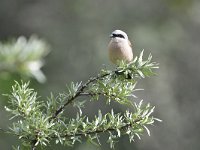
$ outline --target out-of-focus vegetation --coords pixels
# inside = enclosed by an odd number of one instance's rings
[[[55,1],[51,0],[47,1],[28,1],[24,0],[18,1],[1,0],[0,5],[0,40],[4,41],[12,37],[17,37],[21,35],[29,36],[34,33],[46,39],[52,47],[52,51],[46,58],[46,64],[43,71],[47,78],[47,82],[42,85],[35,82],[33,86],[40,90],[40,95],[47,97],[50,91],[57,93],[65,89],[65,84],[71,81],[77,81],[86,80],[88,76],[95,75],[103,63],[109,65],[107,54],[107,44],[109,40],[109,34],[115,29],[121,29],[128,33],[129,37],[133,44],[134,50],[134,54],[138,54],[139,50],[143,49],[153,54],[155,61],[160,62],[160,67],[157,78],[150,80],[145,80],[141,87],[147,90],[138,95],[157,107],[156,112],[159,117],[163,119],[163,123],[156,128],[151,129],[152,133],[151,138],[144,136],[142,141],[131,144],[127,144],[127,138],[122,138],[120,144],[116,145],[115,149],[160,149],[164,150],[173,149],[199,149],[199,129],[198,125],[200,121],[199,117],[200,111],[199,109],[200,101],[198,100],[200,96],[199,92],[200,84],[199,77],[200,69],[198,66],[200,53],[199,49],[200,45],[199,39],[200,31],[200,1],[198,0],[138,0],[126,0],[94,1],[90,0],[80,1]],[[0,83],[0,89],[1,93],[9,91],[14,79],[19,78],[14,75],[8,80],[3,78]],[[15,140],[1,133],[0,138],[0,147],[3,149],[10,149],[10,143]],[[1,98],[4,102],[0,101],[1,107],[0,115],[1,119],[0,125],[6,127],[9,123],[6,121],[8,117],[3,108],[3,103],[5,103],[5,98]],[[85,113],[93,115],[97,107],[107,109],[101,101],[97,104],[91,103],[89,109]],[[77,145],[72,149],[96,149],[88,144]],[[112,105],[120,111],[124,109],[116,105]],[[66,113],[74,113],[72,109],[68,109]],[[109,149],[103,143],[101,149]],[[53,145],[50,149],[54,149]]]
[[[28,40],[24,37],[20,37],[16,40],[6,43],[0,43],[0,73],[2,74],[7,73],[6,75],[17,73],[23,77],[24,76],[30,77],[34,77],[38,82],[43,83],[47,80],[45,76],[40,69],[43,65],[43,57],[48,53],[49,49],[46,43],[43,41],[33,36]]]

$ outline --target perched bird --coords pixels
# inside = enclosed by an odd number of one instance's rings
[[[111,40],[108,46],[109,54],[110,61],[115,64],[118,65],[120,61],[124,60],[124,61],[128,62],[132,61],[133,57],[133,54],[131,44],[126,33],[120,30],[116,30],[112,32],[110,36]]]

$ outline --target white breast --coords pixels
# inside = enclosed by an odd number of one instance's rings
[[[123,40],[117,39],[111,39],[111,40],[108,46],[109,53],[109,57],[112,63],[117,64],[118,64],[119,61],[123,60],[128,62],[132,61],[133,57],[133,54],[132,49],[129,43],[129,41],[122,39]]]

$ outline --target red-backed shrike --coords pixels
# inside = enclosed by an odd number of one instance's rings
[[[111,38],[111,40],[108,46],[109,53],[109,57],[111,62],[117,65],[118,63],[119,65],[119,62],[123,60],[124,61],[128,62],[132,61],[133,57],[133,54],[131,44],[126,33],[120,30],[116,30],[112,32],[110,36]]]

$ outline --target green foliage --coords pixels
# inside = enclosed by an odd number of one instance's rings
[[[137,96],[132,92],[137,91],[136,86],[137,80],[146,77],[151,76],[155,74],[152,69],[159,68],[157,64],[151,61],[152,56],[150,54],[146,61],[143,60],[143,50],[138,58],[137,56],[132,63],[127,64],[123,62],[113,71],[104,69],[95,77],[93,77],[84,83],[83,82],[77,83],[72,82],[70,86],[67,86],[67,91],[59,94],[58,96],[51,95],[46,101],[38,101],[38,97],[36,92],[28,87],[28,83],[17,83],[13,86],[11,94],[7,95],[10,100],[10,106],[6,107],[7,111],[11,112],[12,116],[11,119],[15,118],[13,125],[10,129],[12,134],[17,135],[22,142],[22,147],[35,149],[39,146],[47,146],[52,140],[57,144],[59,143],[64,145],[73,146],[75,142],[81,142],[84,137],[88,139],[91,143],[100,144],[99,138],[102,133],[107,134],[108,138],[107,141],[113,149],[114,145],[122,135],[128,135],[130,142],[134,141],[135,137],[139,137],[146,131],[150,136],[150,132],[147,126],[153,124],[155,120],[160,121],[160,120],[152,116],[154,109],[150,104],[143,104],[142,100],[138,105],[131,99]],[[89,119],[88,116],[82,114],[83,109],[85,107],[85,101],[80,101],[76,98],[86,95],[89,101],[99,100],[99,96],[104,96],[107,104],[109,104],[113,101],[125,106],[129,106],[129,111],[128,109],[123,113],[114,113],[114,109],[107,113],[102,114],[100,109],[98,115],[93,118],[93,120]],[[75,118],[70,118],[63,114],[66,107],[71,104],[79,109]]]
[[[0,42],[0,73],[4,72],[15,73],[28,77],[32,77],[36,78],[39,82],[44,82],[46,79],[44,75],[41,70],[40,70],[44,63],[43,61],[43,57],[46,56],[49,51],[49,47],[45,41],[41,39],[39,39],[35,36],[32,36],[28,39],[24,38],[26,37],[20,36],[17,40],[13,40],[9,42],[6,43]]]

